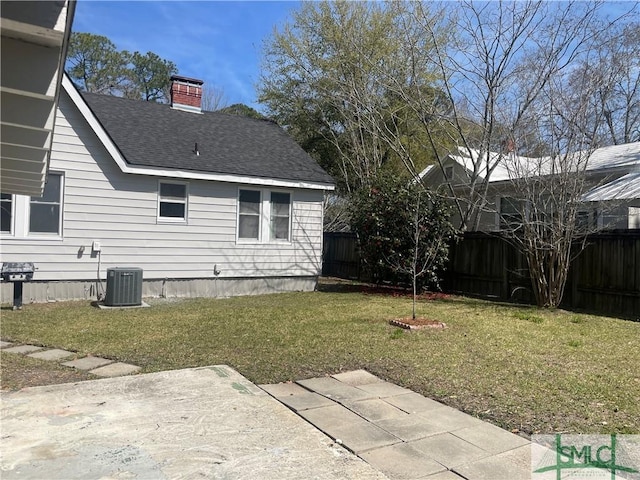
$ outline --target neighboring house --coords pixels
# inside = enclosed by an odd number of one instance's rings
[[[581,197],[583,206],[578,213],[579,221],[587,222],[601,229],[629,229],[640,228],[640,142],[606,147],[595,150],[588,158],[585,172],[588,189]],[[497,164],[489,176],[488,201],[481,214],[478,231],[498,231],[514,223],[520,214],[519,209],[514,205],[519,201],[514,198],[514,181],[525,176],[549,176],[549,159],[520,157],[506,153],[501,159],[497,153],[490,153],[490,166]],[[471,160],[465,149],[459,147],[459,155],[451,154],[444,159],[442,166],[430,166],[418,175],[426,185],[436,189],[450,196],[452,188],[458,198],[465,199],[468,195],[468,187],[475,163],[478,167],[478,181],[482,183],[486,177],[487,161],[477,161],[478,152],[474,151],[475,159]]]
[[[48,178],[43,196],[2,195],[2,262],[33,262],[37,268],[33,282],[25,284],[25,302],[78,298],[94,298],[103,294],[107,267],[138,267],[143,269],[143,296],[224,296],[292,290],[313,290],[321,270],[324,192],[334,188],[332,178],[279,127],[271,121],[200,111],[202,81],[181,77],[172,77],[172,106],[79,92],[65,74],[57,113]],[[10,299],[11,285],[2,284],[2,300]]]

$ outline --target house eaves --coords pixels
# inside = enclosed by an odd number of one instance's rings
[[[173,160],[170,155],[165,155],[165,160],[159,158],[168,149],[143,138],[152,138],[157,139],[162,136],[162,132],[149,132],[142,130],[137,130],[136,140],[141,137],[140,145],[132,143],[131,138],[122,137],[127,133],[123,127],[112,122],[113,128],[118,128],[118,132],[111,131],[103,122],[111,119],[105,116],[101,119],[94,109],[102,106],[107,102],[114,102],[129,108],[129,112],[123,112],[122,117],[136,124],[128,130],[146,129],[144,121],[150,119],[149,115],[133,119],[142,110],[162,113],[161,124],[165,127],[173,125],[166,123],[179,114],[181,119],[201,126],[205,115],[198,115],[188,112],[179,112],[166,105],[151,104],[113,97],[108,98],[92,95],[93,108],[65,74],[62,84],[65,90],[108,152],[123,173],[182,179],[192,179],[285,188],[300,188],[320,190],[334,190],[335,187],[331,178],[309,157],[307,165],[299,166],[297,174],[287,178],[288,173],[286,168],[281,168],[272,175],[266,174],[263,167],[261,174],[251,174],[246,166],[242,174],[239,166],[235,172],[233,162],[228,162],[226,171],[216,171],[209,166],[213,163],[210,158],[200,154],[200,150],[206,150],[211,155],[206,143],[192,142],[191,138],[175,140],[182,143],[182,151],[176,151],[176,158],[187,153],[189,158],[185,161]],[[194,138],[212,138],[211,131],[207,137],[199,132],[200,137],[194,134]],[[117,132],[120,143],[113,137]],[[242,121],[229,116],[232,121]],[[131,109],[132,101],[137,108]],[[118,120],[118,116],[114,115],[113,121]],[[178,128],[185,125],[177,123]],[[250,119],[246,121],[260,121]]]
[[[0,189],[1,193],[42,196],[47,174],[63,69],[70,36],[76,0],[40,1],[3,1],[0,10],[1,55],[0,110],[1,133],[0,138]]]

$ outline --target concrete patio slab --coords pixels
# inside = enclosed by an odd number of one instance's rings
[[[437,473],[433,475],[426,477],[428,480],[465,480],[464,478],[450,471],[444,471],[446,472]],[[503,479],[506,480],[516,480],[514,479]]]
[[[124,363],[118,362],[114,362],[106,365],[89,371],[89,373],[102,377],[114,377],[121,376],[130,375],[139,371],[141,367],[135,365]]]
[[[259,387],[278,399],[289,396],[309,393],[310,391],[295,383],[279,383],[277,384],[271,384],[259,385]]]
[[[335,405],[335,402],[323,396],[313,392],[306,391],[306,393],[277,398],[278,400],[292,409],[297,412],[301,412],[301,411]]]
[[[2,349],[4,352],[11,353],[22,354],[26,354],[41,350],[43,349],[43,347],[32,345],[22,345],[18,346],[15,346]]]
[[[383,398],[388,397],[406,394],[413,393],[412,391],[403,387],[387,382],[378,382],[376,383],[366,384],[357,386],[358,388],[367,392],[377,397]]]
[[[2,392],[2,436],[0,440],[2,479],[60,479],[137,478],[144,479],[209,478],[279,480],[295,480],[310,478],[329,480],[353,479],[382,480],[387,478],[381,472],[336,444],[284,406],[229,367],[218,366],[103,379],[69,384],[24,389],[17,392]]]
[[[355,370],[353,371],[340,373],[338,374],[332,375],[333,378],[341,382],[351,386],[360,386],[375,383],[381,382],[381,379],[365,370]]]
[[[42,360],[55,361],[65,359],[74,355],[76,353],[60,349],[52,349],[48,350],[40,351],[26,355],[30,357],[35,358]]]
[[[455,430],[454,435],[493,454],[500,453],[530,444],[528,440],[486,422],[483,422],[473,427]]]
[[[366,419],[366,420],[377,423],[377,421],[385,419],[402,419],[410,415],[399,409],[380,399],[375,398],[351,402],[343,402],[344,406]]]
[[[446,432],[447,428],[440,425],[435,425],[420,415],[414,414],[407,414],[405,418],[396,418],[379,420],[375,424],[406,442],[417,440],[430,436]]]
[[[430,475],[447,470],[444,466],[427,457],[422,453],[405,443],[394,445],[373,450],[361,454],[361,458],[382,471],[386,475],[391,479],[396,480],[409,480],[426,478]]]
[[[318,408],[299,412],[300,415],[320,430],[343,445],[351,451],[357,454],[370,449],[386,446],[400,442],[401,440],[378,427],[340,405],[334,404],[333,406]]]
[[[445,405],[436,401],[427,398],[414,392],[409,393],[386,398],[385,401],[403,410],[408,413],[421,413],[433,411],[433,410],[445,407]]]
[[[490,455],[489,453],[449,433],[443,433],[408,443],[411,446],[425,454],[425,455],[450,469],[457,466],[475,461]]]
[[[62,363],[62,365],[74,368],[81,370],[92,370],[102,366],[113,362],[113,360],[107,359],[100,357],[94,357],[85,357],[71,361]]]
[[[10,347],[15,344],[12,342],[4,341],[0,341],[0,349],[4,349]]]

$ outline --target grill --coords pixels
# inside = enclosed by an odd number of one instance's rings
[[[13,309],[22,309],[23,286],[23,282],[32,280],[35,269],[34,264],[30,262],[4,262],[2,268],[0,275],[5,282],[10,282],[14,283],[13,300]]]

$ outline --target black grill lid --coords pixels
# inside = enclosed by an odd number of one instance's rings
[[[4,262],[2,266],[1,274],[22,273],[34,273],[35,269],[33,262]]]

